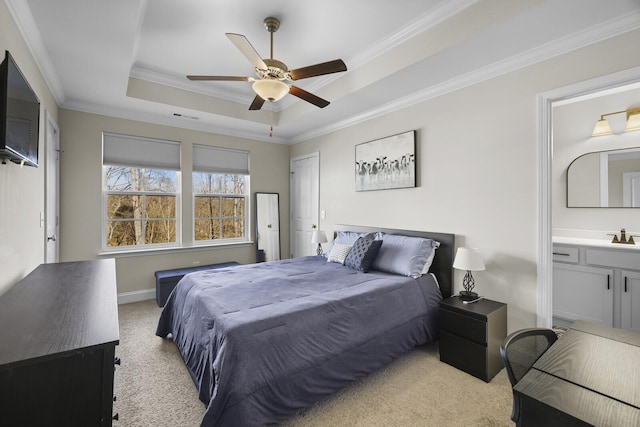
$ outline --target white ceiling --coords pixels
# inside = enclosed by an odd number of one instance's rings
[[[5,0],[60,107],[267,141],[291,144],[347,126],[623,33],[640,28],[640,0],[356,0],[343,1],[260,0]],[[185,74],[253,76],[252,66],[225,36],[228,31],[245,35],[262,57],[269,58],[269,35],[262,22],[269,15],[281,20],[281,27],[274,35],[274,56],[292,69],[340,58],[347,64],[347,72],[297,81],[296,85],[332,102],[323,110],[289,95],[274,104],[266,103],[261,111],[247,111],[254,95],[248,82],[190,82]],[[269,137],[269,125],[275,124],[273,137]]]

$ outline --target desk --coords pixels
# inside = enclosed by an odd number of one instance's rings
[[[640,426],[640,334],[584,321],[576,321],[538,360],[533,367],[513,388],[520,402],[520,425],[572,426],[601,425],[616,426]]]

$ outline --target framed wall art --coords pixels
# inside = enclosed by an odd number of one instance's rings
[[[415,187],[415,131],[410,131],[364,143],[359,144],[355,146],[355,185],[356,191],[365,191],[389,189]]]

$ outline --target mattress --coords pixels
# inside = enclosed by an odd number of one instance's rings
[[[337,263],[330,263],[321,255],[190,273],[180,281],[162,311],[156,334],[174,340],[207,409],[201,426],[253,426],[281,421],[350,383],[382,367],[417,345],[437,339],[437,312],[441,296],[436,280],[429,274],[416,279],[374,271],[361,273]]]

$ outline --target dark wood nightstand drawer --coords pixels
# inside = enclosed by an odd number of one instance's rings
[[[440,345],[440,360],[483,380],[488,382],[504,367],[499,351],[500,344],[506,335],[507,327],[507,305],[499,302],[485,299],[466,305],[459,297],[451,297],[441,302],[439,311]]]
[[[445,332],[440,332],[440,360],[485,381],[488,381],[486,366],[486,347]]]
[[[440,312],[440,325],[441,331],[449,332],[458,336],[472,341],[480,345],[486,346],[487,338],[486,331],[487,325],[486,321],[479,320],[447,310],[441,309]]]

